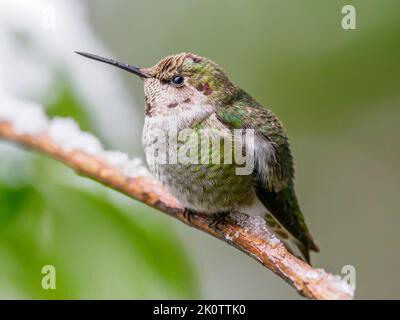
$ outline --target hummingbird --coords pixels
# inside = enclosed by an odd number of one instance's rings
[[[145,106],[145,117],[142,140],[147,162],[153,175],[191,212],[200,212],[216,216],[237,212],[243,212],[263,217],[268,228],[284,243],[288,250],[304,261],[310,262],[310,250],[318,252],[319,249],[309,231],[295,193],[293,158],[285,128],[276,115],[231,81],[221,67],[211,59],[191,53],[183,53],[167,56],[151,67],[141,68],[92,54],[81,52],[76,52],[82,56],[121,68],[140,77],[144,84]],[[253,151],[254,169],[248,174],[236,174],[237,163],[167,163],[158,160],[154,153],[154,132],[173,129],[180,133],[184,130],[218,129],[210,130],[212,138],[216,140],[237,130],[253,130],[253,146],[249,149]],[[182,143],[169,141],[164,144],[169,147],[175,142],[177,149],[182,148]],[[239,137],[244,146],[250,145],[248,139]],[[193,143],[197,143],[199,139],[188,139]],[[211,154],[216,150],[211,148]]]

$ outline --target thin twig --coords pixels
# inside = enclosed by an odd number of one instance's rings
[[[232,216],[218,226],[219,231],[210,226],[211,221],[208,215],[202,214],[191,215],[189,221],[185,213],[183,206],[156,181],[149,177],[127,177],[118,169],[109,165],[106,161],[78,150],[66,151],[54,143],[47,134],[33,135],[28,135],[16,133],[11,124],[3,121],[0,125],[0,137],[40,152],[57,159],[78,172],[99,182],[106,186],[117,190],[132,198],[140,201],[169,215],[187,224],[226,242],[255,259],[286,281],[302,295],[311,299],[350,299],[354,296],[352,290],[336,276],[330,274],[321,269],[315,269],[288,252],[281,242],[269,238],[236,221]]]

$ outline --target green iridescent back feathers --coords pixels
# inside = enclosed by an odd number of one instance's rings
[[[292,156],[287,136],[282,124],[276,116],[270,111],[261,105],[241,89],[234,100],[229,105],[221,106],[217,112],[217,115],[221,122],[233,129],[246,128],[251,128],[269,142],[272,143],[275,153],[275,157],[268,165],[273,167],[270,173],[269,182],[267,186],[262,182],[257,171],[253,175],[257,194],[260,199],[267,208],[282,225],[296,238],[305,246],[301,250],[308,260],[309,256],[308,250],[313,250],[318,251],[318,247],[314,242],[305,223],[303,215],[299,207],[293,184],[294,174],[294,169]]]

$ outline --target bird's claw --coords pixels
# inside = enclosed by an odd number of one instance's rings
[[[230,212],[222,212],[218,213],[215,213],[212,218],[211,222],[209,223],[208,227],[213,229],[213,230],[217,232],[222,233],[222,231],[218,226],[225,221],[225,218],[229,216]]]
[[[195,212],[193,210],[186,208],[185,207],[183,214],[184,219],[187,220],[191,225],[192,223],[192,222],[191,218]]]

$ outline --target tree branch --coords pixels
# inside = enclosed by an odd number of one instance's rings
[[[117,168],[98,156],[89,154],[79,150],[73,150],[67,151],[55,142],[47,132],[36,134],[23,134],[18,132],[10,122],[0,120],[0,138],[15,142],[45,154],[58,160],[80,173],[97,181],[108,187],[115,189],[134,199],[138,200],[171,216],[187,224],[211,235],[235,247],[258,261],[283,279],[296,289],[302,295],[311,299],[351,299],[353,295],[353,290],[337,276],[327,273],[322,269],[315,269],[289,253],[281,242],[269,234],[267,230],[256,230],[251,227],[255,219],[241,213],[239,221],[234,217],[228,217],[226,221],[218,225],[220,232],[209,226],[211,221],[208,215],[202,214],[191,215],[190,222],[184,213],[184,209],[178,200],[165,191],[158,182],[149,177],[134,177],[126,176],[121,169]]]

